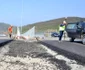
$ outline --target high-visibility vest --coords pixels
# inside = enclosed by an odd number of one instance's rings
[[[65,25],[61,26],[59,26],[59,31],[64,31],[65,29]]]
[[[11,25],[8,29],[8,32],[11,33],[12,33],[12,29]]]

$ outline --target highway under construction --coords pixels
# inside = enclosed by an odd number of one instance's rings
[[[85,70],[85,56],[84,52],[85,46],[79,41],[72,43],[68,41],[64,41],[64,39],[62,42],[58,42],[58,40],[48,39],[49,40],[45,39],[39,40],[38,39],[24,40],[20,40],[6,39],[4,38],[0,40],[0,65],[3,65],[1,66],[0,67],[0,69],[4,70],[8,69],[6,70],[15,70],[20,69],[25,70],[23,69],[31,70],[29,69],[34,70]],[[1,45],[2,44],[4,45]]]

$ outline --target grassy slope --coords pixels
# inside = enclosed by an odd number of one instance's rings
[[[48,21],[40,22],[28,25],[24,26],[23,27],[23,32],[27,31],[29,29],[34,26],[36,27],[36,32],[48,30],[46,29],[58,29],[59,24],[63,22],[62,21],[65,19],[63,18],[59,18],[57,19],[50,20]],[[75,17],[68,17],[67,20],[68,23],[72,22],[76,22],[81,20],[81,19],[85,21],[85,18]]]

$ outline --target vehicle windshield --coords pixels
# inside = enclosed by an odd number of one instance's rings
[[[74,23],[69,24],[67,25],[67,29],[76,29],[76,24]]]

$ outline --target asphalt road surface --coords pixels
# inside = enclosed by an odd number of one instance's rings
[[[0,39],[0,43],[6,42],[7,41],[11,39]]]
[[[55,51],[59,51],[58,52],[65,55],[66,56],[67,56],[72,59],[75,59],[81,62],[81,60],[84,64],[85,62],[85,45],[83,45],[81,41],[77,41],[73,42],[65,41],[60,42],[56,40],[44,40],[40,42],[45,45],[49,48]]]
[[[13,40],[11,39],[5,38],[1,38],[0,36],[0,47],[10,42],[11,41]]]

